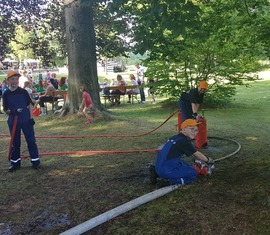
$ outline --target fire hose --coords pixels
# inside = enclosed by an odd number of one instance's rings
[[[78,235],[88,231],[97,226],[108,221],[137,207],[144,204],[154,200],[162,196],[179,188],[180,188],[181,185],[170,185],[151,192],[140,197],[134,199],[130,201],[112,209],[99,215],[80,224],[62,233],[59,234],[62,235]],[[233,152],[223,157],[214,160],[214,162],[217,162],[228,158],[234,155],[240,151],[241,147],[240,143],[234,140],[226,138],[214,137],[210,137],[208,138],[230,141],[236,144],[237,145],[237,149]]]
[[[151,130],[143,133],[132,134],[128,135],[127,134],[121,135],[88,135],[77,136],[73,135],[66,136],[62,135],[46,136],[36,136],[36,138],[115,138],[134,137],[138,137],[146,135],[151,133],[155,131],[165,124],[170,119],[177,113],[180,111],[178,110],[177,110],[170,114],[168,118],[159,125]],[[155,152],[159,151],[158,147],[153,149],[139,150],[84,150],[64,151],[66,152],[61,151],[49,152],[41,153],[38,155],[42,156],[66,154],[67,155],[82,155],[104,153],[112,154],[113,153],[122,153],[143,152]],[[208,137],[209,139],[213,139],[226,140],[234,143],[239,146],[238,147],[234,152],[224,157],[218,159],[214,159],[215,163],[236,154],[241,148],[241,146],[237,141],[230,139],[218,137]],[[10,147],[13,141],[12,136],[15,134],[12,134],[15,130],[13,127],[12,131],[11,136]],[[25,155],[20,156],[23,158],[27,158],[29,156]],[[0,134],[0,136],[10,136],[7,134]],[[9,147],[9,152],[8,156],[10,156],[11,147],[10,149]],[[14,128],[17,125],[13,125]],[[14,124],[16,123],[14,119]]]
[[[59,235],[78,235],[83,233],[105,222],[131,210],[139,206],[151,201],[177,189],[182,185],[172,185],[170,186],[164,187],[154,191],[132,200],[115,208],[108,211],[97,216],[62,233]],[[81,155],[93,153],[117,153],[140,152],[156,152],[160,149],[155,148],[154,149],[142,150],[85,150],[61,152],[54,152],[40,153],[41,156],[49,155],[70,154],[79,154]],[[146,135],[153,132],[159,128],[167,122],[172,116],[178,112],[178,109],[168,117],[162,124],[150,131],[144,133],[128,135],[103,135],[81,136],[40,136],[36,138],[88,138],[109,137],[107,138],[116,137],[137,137],[141,136]],[[230,141],[237,145],[237,149],[233,152],[223,157],[213,160],[216,162],[226,159],[234,155],[240,151],[241,147],[240,143],[234,140],[226,138],[216,137],[207,137],[209,138]],[[29,156],[21,156],[25,158]],[[4,136],[1,133],[0,136]]]
[[[164,121],[158,126],[149,131],[143,133],[131,134],[121,134],[115,135],[117,134],[110,135],[106,134],[102,135],[80,135],[82,136],[73,135],[65,136],[67,135],[62,135],[44,136],[36,136],[36,138],[50,138],[48,139],[57,138],[69,138],[73,139],[80,138],[116,138],[133,137],[140,137],[151,133],[155,131],[165,124],[167,121],[177,113],[180,111],[176,110]],[[10,136],[7,134],[0,134],[0,136]]]

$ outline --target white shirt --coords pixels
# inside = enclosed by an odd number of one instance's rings
[[[28,78],[24,76],[20,76],[19,79],[19,85],[22,89],[24,87],[24,83],[29,80],[28,79]]]

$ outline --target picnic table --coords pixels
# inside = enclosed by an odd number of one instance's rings
[[[65,90],[57,90],[53,91],[47,92],[46,96],[52,96],[53,98],[53,100],[52,101],[48,101],[44,103],[50,103],[52,106],[52,111],[54,112],[55,107],[56,107],[58,102],[61,101],[65,102],[67,96],[67,92],[69,91]],[[33,93],[30,95],[34,98],[35,96],[44,95],[45,93],[46,92],[42,92],[38,93]]]
[[[100,87],[100,91],[104,90],[106,91],[119,90],[123,90],[124,87],[125,93],[120,95],[120,97],[122,96],[124,98],[128,89],[134,89],[139,87],[139,85],[127,85],[123,86],[110,86]],[[109,100],[114,97],[119,96],[119,94],[111,94],[110,92],[107,94],[102,94],[102,98],[103,96],[105,103],[105,107],[108,99]],[[132,104],[133,102],[134,96],[136,96],[136,99],[138,94],[131,94],[132,98]]]

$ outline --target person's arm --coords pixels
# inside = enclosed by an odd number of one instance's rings
[[[38,97],[42,97],[47,95],[49,91],[49,87],[48,85],[44,93]]]
[[[28,104],[28,108],[30,113],[30,119],[33,119],[33,114],[32,107],[33,107],[31,103],[29,106]]]
[[[198,113],[198,111],[200,104],[196,103],[191,103],[192,109],[193,114],[194,113]]]
[[[79,109],[81,112],[85,106],[85,98],[83,98]]]
[[[36,87],[35,86],[31,86],[33,87],[31,88],[33,93],[36,93],[37,91]]]
[[[208,164],[213,164],[214,162],[211,158],[207,157],[202,153],[198,151],[196,151],[193,155],[197,158],[203,161]]]

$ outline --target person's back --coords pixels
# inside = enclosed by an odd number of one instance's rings
[[[50,79],[50,83],[54,86],[57,91],[58,88],[58,83],[56,79],[52,78]]]
[[[52,85],[54,84],[49,83],[46,88],[45,93],[46,94],[50,92],[56,91],[56,88]]]

